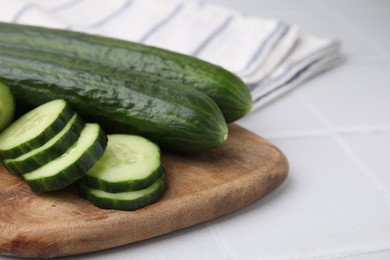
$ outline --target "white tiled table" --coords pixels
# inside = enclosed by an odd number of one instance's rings
[[[346,60],[344,64],[308,82],[265,107],[242,119],[239,124],[272,141],[286,154],[290,162],[290,176],[280,188],[264,199],[240,211],[215,220],[150,240],[101,252],[79,256],[71,259],[262,259],[390,259],[390,28],[390,1],[320,0],[284,0],[208,0],[262,17],[280,18],[290,23],[297,23],[303,31],[322,36],[342,39]]]

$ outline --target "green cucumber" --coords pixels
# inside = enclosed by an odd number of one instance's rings
[[[130,135],[122,135],[116,134],[114,135],[108,135],[108,144],[103,156],[84,177],[80,180],[90,187],[113,193],[122,192],[133,190],[139,190],[151,185],[163,172],[159,146],[140,136]]]
[[[43,145],[33,150],[14,159],[7,159],[3,161],[5,165],[9,171],[15,174],[21,174],[35,170],[39,168],[53,160],[62,154],[75,143],[79,136],[84,126],[84,123],[77,114],[76,113],[61,131],[55,136]]]
[[[21,175],[33,192],[43,192],[57,190],[64,188],[68,186],[76,181],[88,172],[103,154],[107,144],[107,138],[106,136],[98,124],[92,123],[86,124],[81,133],[78,140],[62,155],[41,167],[35,170]]]
[[[194,87],[211,97],[218,105],[222,111],[227,122],[232,122],[242,117],[249,112],[252,106],[252,101],[247,86],[234,74],[220,67],[196,58],[162,49],[127,41],[76,32],[14,24],[0,23],[0,45],[30,50],[35,50],[43,52],[50,52],[59,57],[69,56],[108,66],[126,73],[130,70],[154,75]]]
[[[15,105],[13,96],[8,86],[0,82],[0,132],[10,124],[13,118],[15,109]]]
[[[46,103],[34,109],[18,119],[0,134],[0,158],[4,160],[5,159],[16,158],[41,146],[48,140],[55,136],[66,124],[70,120],[74,113],[67,104],[65,100],[59,99]]]
[[[166,173],[164,172],[154,183],[147,187],[143,189],[135,191],[122,192],[118,193],[111,193],[97,189],[91,188],[82,182],[78,181],[78,188],[80,195],[89,201],[97,207],[104,209],[129,210],[135,210],[149,205],[157,201],[161,198],[164,193],[166,189]]]
[[[53,99],[66,99],[71,106],[85,118],[99,123],[107,132],[126,133],[141,135],[157,143],[166,149],[183,152],[198,152],[215,148],[223,144],[227,137],[227,125],[219,108],[212,99],[195,89],[151,75],[129,71],[126,76],[117,73],[105,67],[94,66],[91,72],[91,63],[80,60],[64,57],[59,58],[55,55],[5,47],[0,47],[0,79],[8,84],[17,102],[24,104],[38,105]]]

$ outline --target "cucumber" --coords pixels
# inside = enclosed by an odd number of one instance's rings
[[[0,82],[0,133],[6,127],[10,124],[13,118],[15,109],[15,105],[13,96],[8,86]]]
[[[78,186],[79,194],[97,207],[104,209],[129,210],[135,210],[149,205],[159,200],[163,195],[166,188],[166,173],[164,172],[153,184],[146,188],[140,190],[116,193],[111,193],[89,187],[81,181],[77,182]]]
[[[100,124],[107,132],[126,133],[141,135],[156,142],[162,147],[168,150],[183,152],[200,152],[218,147],[224,143],[227,137],[227,125],[220,110],[213,100],[199,91],[188,87],[147,74],[129,71],[125,77],[106,67],[94,66],[91,72],[91,63],[76,59],[64,57],[59,58],[55,55],[28,50],[0,47],[0,80],[8,83],[17,102],[24,104],[38,105],[53,99],[66,99],[71,106],[84,118]]]
[[[210,96],[218,105],[222,111],[227,122],[232,122],[242,117],[249,112],[253,104],[247,86],[234,74],[220,67],[196,58],[162,49],[131,42],[77,32],[14,24],[0,23],[0,45],[30,50],[35,50],[43,52],[50,52],[60,57],[69,56],[90,61],[94,63],[102,64],[127,73],[131,70],[150,74],[191,86]]]
[[[73,183],[87,173],[103,154],[107,144],[107,138],[106,136],[98,124],[92,123],[87,123],[83,129],[77,141],[62,155],[41,167],[35,170],[21,175],[33,192],[43,192],[57,190],[64,188]]]
[[[70,120],[74,113],[64,100],[58,99],[46,103],[34,109],[18,119],[1,133],[0,138],[0,158],[4,160],[12,158],[16,158],[37,148],[44,144],[48,140],[55,136],[66,124]]]
[[[108,144],[103,156],[81,180],[89,187],[112,193],[123,192],[133,190],[139,190],[151,185],[163,172],[161,161],[160,150],[157,145],[142,137],[133,135],[122,135],[117,134],[113,135],[108,135]]]
[[[83,120],[75,113],[72,118],[60,132],[42,146],[33,150],[14,159],[10,159],[4,160],[4,164],[11,173],[17,174],[21,174],[35,170],[39,168],[53,160],[65,152],[69,148],[74,144],[79,137],[84,126]]]

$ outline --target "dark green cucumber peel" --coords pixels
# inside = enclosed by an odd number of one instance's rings
[[[76,142],[85,124],[81,118],[76,114],[72,118],[64,128],[58,135],[57,141],[53,142],[50,140],[42,146],[32,151],[28,154],[23,155],[17,158],[4,160],[4,164],[10,172],[18,175],[26,173],[34,170],[39,168],[53,160],[58,157],[62,154]],[[56,136],[52,138],[56,138]]]
[[[43,192],[57,190],[62,189],[66,187],[75,182],[88,172],[103,154],[107,144],[107,138],[105,134],[99,126],[97,136],[92,144],[88,147],[82,148],[85,150],[82,155],[70,164],[65,166],[58,172],[53,173],[48,169],[46,176],[34,176],[34,171],[23,175],[22,176],[25,181],[32,191],[37,192]],[[86,124],[84,129],[88,127],[93,124]],[[42,167],[48,168],[50,163]],[[73,146],[69,149],[71,150]],[[37,169],[40,170],[41,168]]]
[[[249,112],[253,104],[252,100],[247,87],[236,75],[220,67],[196,58],[166,50],[121,40],[76,32],[13,24],[0,23],[0,45],[52,53],[62,56],[69,56],[112,67],[116,70],[126,73],[130,70],[147,73],[194,87],[211,97],[219,106],[227,122],[232,122],[242,117]]]
[[[53,55],[17,49],[0,47],[0,79],[10,85],[13,94],[19,103],[37,105],[59,98],[66,99],[71,106],[80,113],[101,124],[108,133],[112,130],[116,132],[131,133],[141,135],[157,143],[162,147],[168,150],[184,152],[198,152],[215,148],[223,144],[227,137],[227,126],[219,108],[209,97],[194,89],[156,77],[145,74],[128,72],[127,76],[119,75],[105,67],[94,67],[94,72],[90,72],[90,63],[75,59],[70,59]]]
[[[91,188],[86,185],[82,182],[78,181],[78,189],[80,196],[91,202],[94,205],[99,208],[106,209],[126,210],[128,211],[132,210],[136,210],[154,203],[160,199],[163,195],[167,187],[166,175],[165,171],[152,185],[142,190],[125,192],[119,193],[109,193]],[[128,196],[124,195],[128,192]]]
[[[53,120],[43,131],[34,136],[30,139],[13,147],[4,147],[0,144],[0,159],[3,160],[12,158],[16,158],[37,148],[44,144],[45,142],[53,137],[64,127],[74,114],[72,110],[66,103],[64,100],[55,100],[51,99],[47,101],[54,100],[51,102],[63,103],[63,108],[58,117]],[[22,120],[28,120],[33,121],[27,118],[34,116],[33,114],[36,110],[34,109],[17,120],[1,133],[0,138],[0,143],[7,138],[6,136],[12,136],[15,131],[17,132],[20,130],[16,127],[12,126],[17,126]],[[38,124],[42,123],[37,120],[33,124]],[[25,126],[26,127],[25,131],[31,130]]]

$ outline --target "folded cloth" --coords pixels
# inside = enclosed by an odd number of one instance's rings
[[[320,38],[313,36],[302,34],[289,54],[277,68],[255,85],[250,88],[251,94],[254,101],[254,109],[255,109],[264,105],[276,97],[284,93],[308,79],[340,63],[341,62],[340,45],[339,41]]]
[[[201,1],[189,0],[61,0],[54,1],[48,0],[1,0],[0,5],[0,20],[4,21],[80,31],[128,40],[159,47],[194,56],[221,66],[236,74],[248,85],[255,103],[254,109],[260,107],[290,89],[298,85],[305,80],[334,65],[340,57],[340,45],[337,41],[319,38],[301,33],[297,26],[287,24],[278,20],[266,19],[245,15],[237,11]]]

